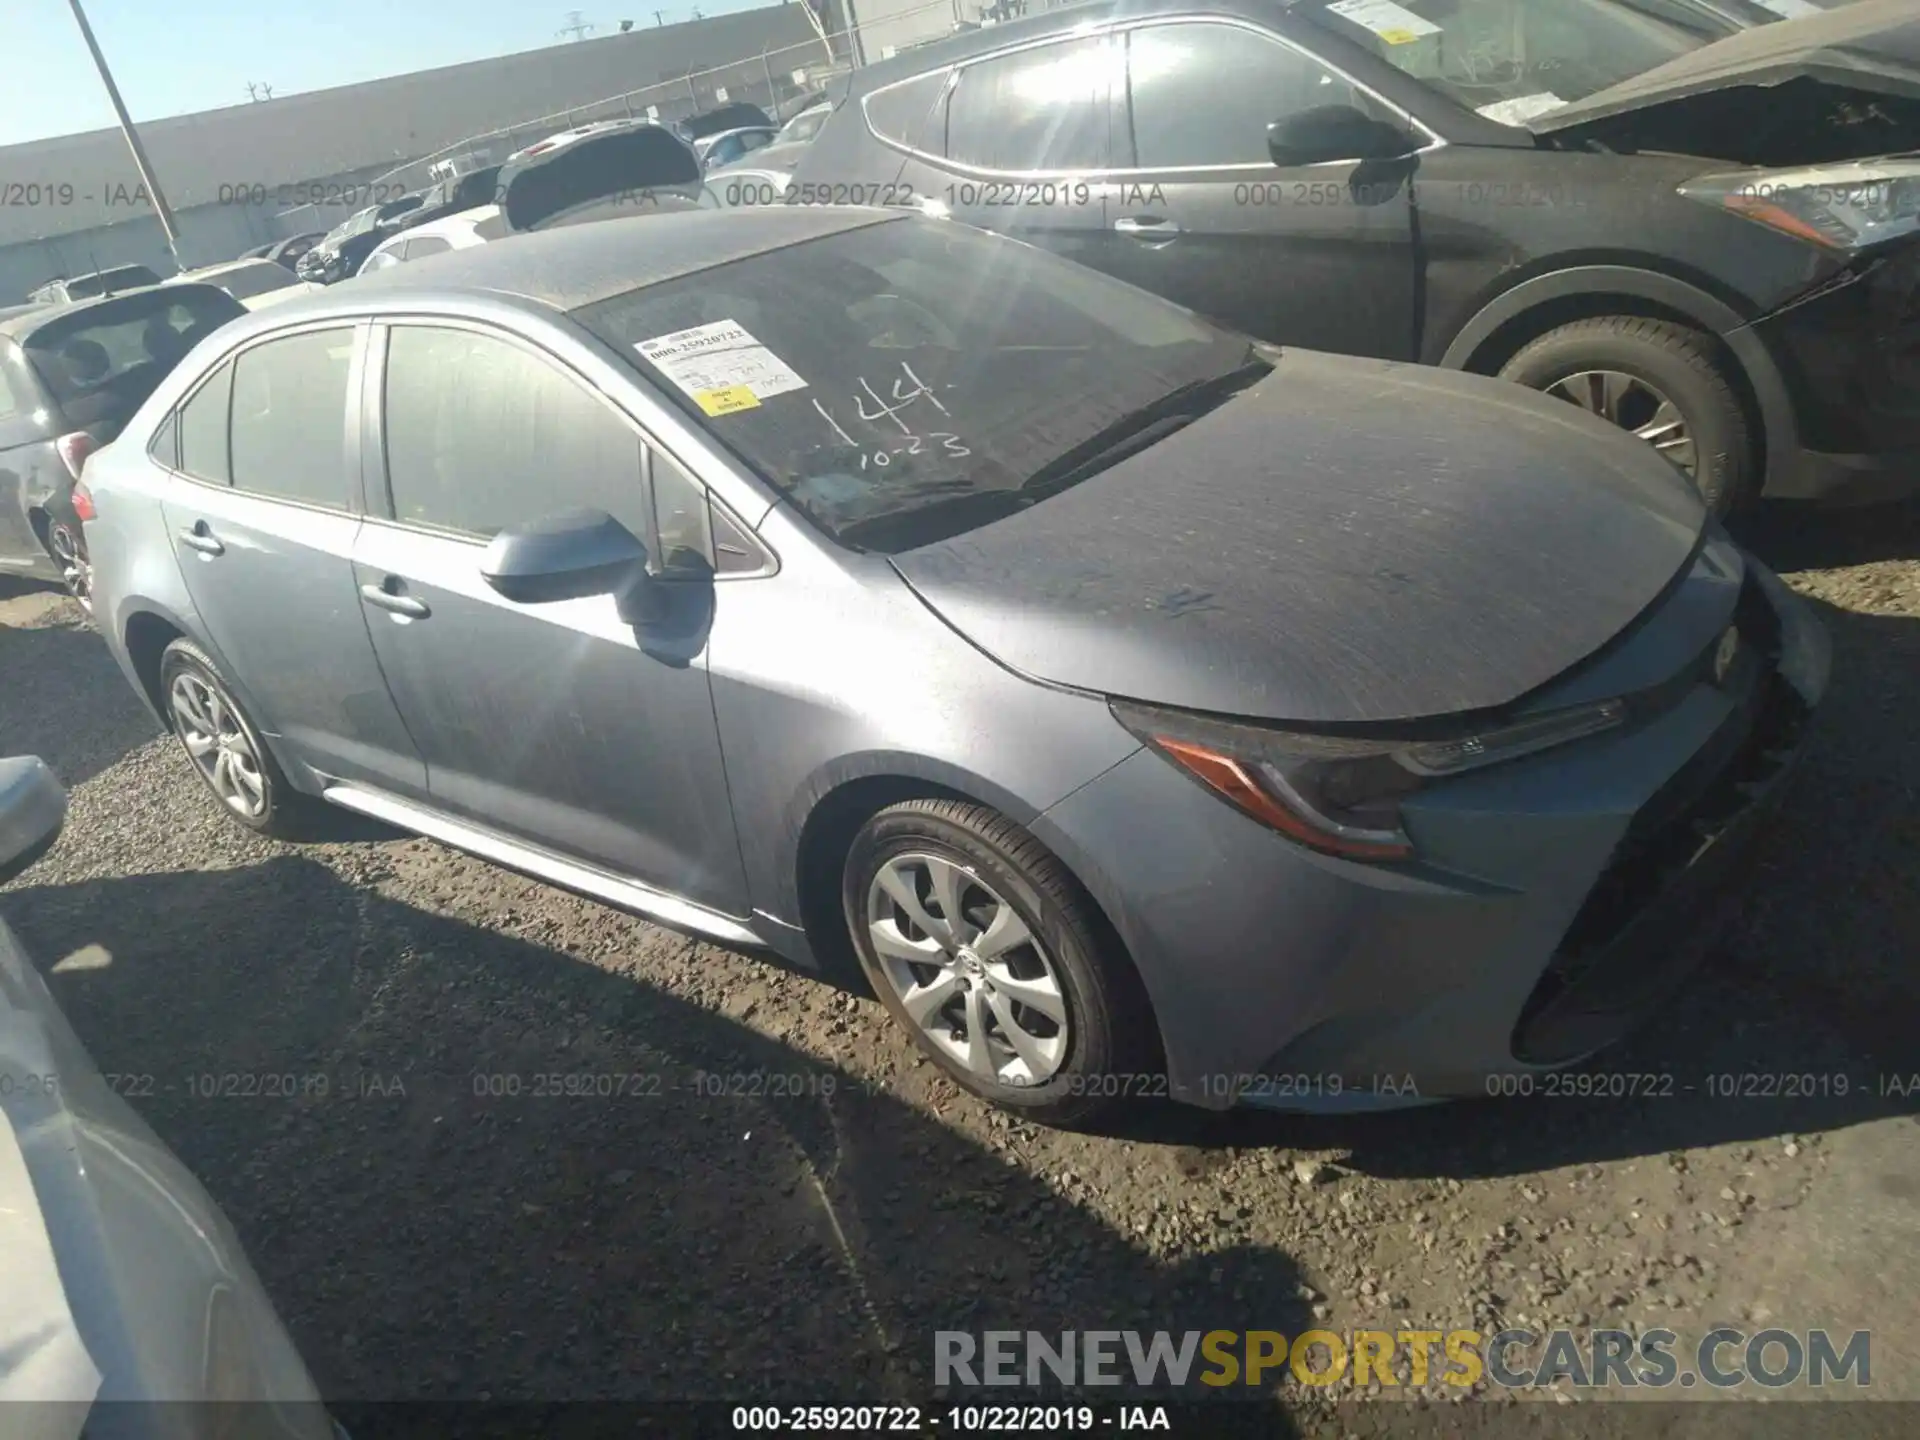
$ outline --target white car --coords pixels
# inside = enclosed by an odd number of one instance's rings
[[[181,272],[163,283],[196,282],[217,286],[250,310],[261,309],[325,287],[316,283],[301,280],[284,265],[262,258],[248,258]]]
[[[448,250],[465,248],[503,237],[511,232],[498,204],[486,204],[394,233],[369,252],[356,273],[364,275],[407,261]]]
[[[813,139],[834,109],[831,102],[823,102],[803,110],[792,116],[780,129],[771,143],[775,145],[802,144]]]
[[[79,1435],[206,1440],[230,1434],[234,1416],[249,1415],[245,1433],[278,1440],[333,1440],[337,1432],[306,1369],[220,1208],[93,1064],[11,930],[0,922],[0,1412],[6,1440],[75,1440]],[[0,885],[22,872],[53,844],[65,820],[66,796],[44,761],[0,757]],[[97,946],[55,966],[111,964]],[[207,1401],[249,1401],[244,1409]]]
[[[631,117],[590,123],[554,134],[512,153],[504,164],[510,166],[572,144],[582,139],[638,125],[655,123],[640,117]]]
[[[696,139],[693,143],[696,155],[704,167],[716,168],[737,162],[755,151],[771,145],[778,133],[775,127],[754,125],[734,128]]]

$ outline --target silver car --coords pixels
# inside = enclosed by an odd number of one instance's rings
[[[606,221],[433,257],[232,324],[199,349],[86,472],[99,625],[125,673],[235,821],[279,835],[324,802],[380,818],[686,930],[830,972],[852,957],[898,1020],[961,1085],[1038,1120],[1074,1124],[1126,1096],[1347,1108],[1485,1093],[1490,1078],[1569,1064],[1616,1039],[1676,982],[1767,811],[1827,681],[1825,632],[1778,580],[1727,540],[1673,466],[1589,415],[1495,380],[1258,345],[1133,288],[1025,245],[893,210],[780,206]]]
[[[93,1064],[11,931],[0,922],[0,1412],[11,1440],[213,1440],[237,1433],[235,1419],[260,1440],[332,1440],[336,1434],[304,1366],[219,1207]],[[0,757],[0,884],[22,872],[55,840],[63,824],[66,797],[49,769],[36,758]],[[110,957],[81,951],[65,964],[110,964]]]

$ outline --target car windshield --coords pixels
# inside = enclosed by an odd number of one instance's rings
[[[206,335],[245,312],[238,302],[212,285],[167,285],[75,311],[58,311],[21,341],[24,351],[71,423],[86,424],[96,419],[129,416],[168,372]]]
[[[906,218],[863,226],[620,295],[574,312],[577,319],[632,360],[712,434],[835,539],[854,548],[895,554],[1002,518],[1091,474],[1169,400],[1231,377],[1244,384],[1269,368],[1251,355],[1249,341],[1159,299],[1029,247],[940,221]]]
[[[1743,0],[1716,0],[1712,7],[1683,0],[1404,0],[1306,0],[1294,11],[1362,46],[1401,71],[1489,118],[1516,125],[1621,83],[1743,29],[1783,17],[1791,0],[1772,0],[1772,8]]]

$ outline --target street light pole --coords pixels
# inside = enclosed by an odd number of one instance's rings
[[[186,268],[174,219],[106,62],[79,0],[70,0],[70,5],[117,116],[141,180],[147,191],[176,263]]]

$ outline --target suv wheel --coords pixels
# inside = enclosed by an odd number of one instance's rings
[[[1530,342],[1501,367],[1499,375],[1579,406],[1646,440],[1692,481],[1713,513],[1723,517],[1747,501],[1758,459],[1746,412],[1710,337],[1679,324],[1631,316],[1611,316],[1576,321],[1556,328]]]
[[[197,774],[231,817],[251,830],[270,836],[293,838],[305,818],[322,803],[294,790],[210,657],[192,642],[181,638],[168,646],[161,659],[161,684],[170,723]]]
[[[1129,967],[1108,954],[1088,903],[1062,865],[1025,831],[989,809],[953,801],[920,800],[889,806],[864,825],[852,845],[844,873],[843,906],[862,967],[879,998],[920,1047],[962,1087],[1016,1114],[1056,1127],[1085,1124],[1122,1097],[1167,1094],[1145,1072],[1156,1050],[1146,997]]]

